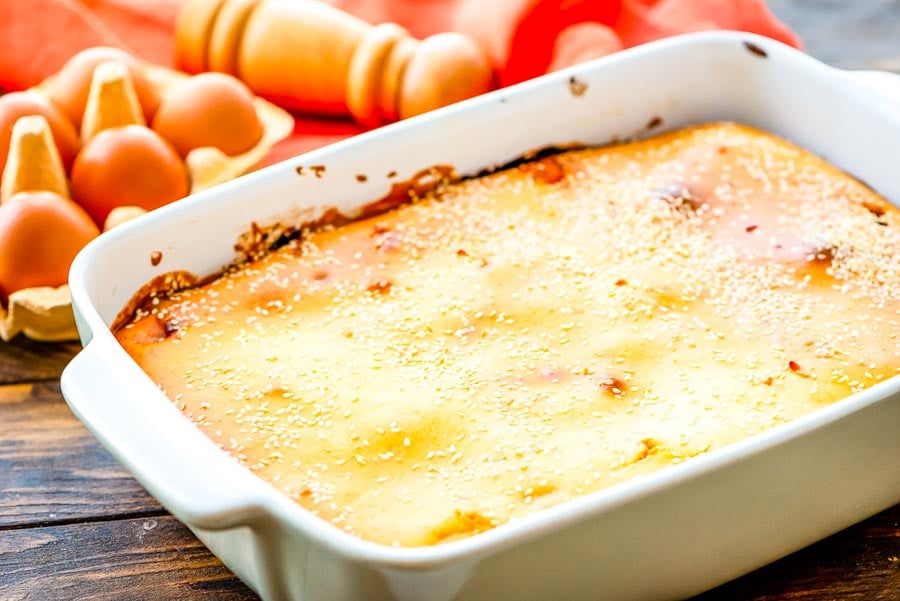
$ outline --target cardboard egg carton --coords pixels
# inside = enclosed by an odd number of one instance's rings
[[[0,339],[8,341],[20,333],[34,340],[45,341],[73,340],[78,338],[68,286],[64,285],[57,288],[43,287],[23,289],[11,294],[6,307],[0,303]],[[243,154],[229,156],[213,147],[194,149],[184,158],[191,182],[190,193],[194,193],[235,178],[251,170],[266,156],[274,144],[290,135],[295,124],[289,113],[256,96],[253,102],[264,132],[258,144]],[[22,190],[49,190],[68,197],[68,186],[65,173],[48,129],[35,136],[16,135],[14,127],[7,164],[0,187],[0,201]],[[83,140],[108,127],[144,122],[128,70],[115,63],[102,63],[94,72],[81,132]],[[163,98],[169,89],[188,79],[188,75],[155,65],[143,64],[144,75]],[[112,212],[105,225],[106,230],[145,211],[136,207],[123,207]],[[35,88],[38,92],[48,96],[52,76]]]
[[[9,310],[0,307],[0,336],[4,341],[8,341],[20,333],[34,340],[48,342],[74,340],[78,338],[73,314],[68,285],[57,288],[41,287],[24,289],[11,294],[9,298]]]

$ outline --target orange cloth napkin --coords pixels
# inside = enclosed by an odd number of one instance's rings
[[[716,29],[730,29],[758,33],[800,48],[800,39],[770,13],[763,0],[325,0],[372,23],[398,22],[419,38],[448,29],[471,35],[486,48],[495,66],[501,86],[516,83],[547,72],[642,43],[680,33]],[[147,60],[170,67],[173,62],[173,29],[181,0],[0,0],[0,31],[5,47],[0,53],[0,88],[9,91],[31,87],[59,69],[69,57],[82,49],[102,44],[124,48]],[[360,132],[359,128],[348,121],[299,116],[294,135],[277,145],[266,162],[276,161]]]

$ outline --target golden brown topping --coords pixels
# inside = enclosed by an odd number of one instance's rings
[[[424,192],[405,185],[400,196],[371,206],[397,210],[349,223],[335,211],[275,249],[191,290],[151,295],[117,337],[186,415],[238,460],[324,520],[365,539],[401,545],[431,544],[473,534],[574,497],[689,459],[780,424],[900,373],[900,234],[894,208],[875,216],[865,205],[879,206],[876,194],[817,159],[772,137],[735,125],[694,128],[627,145],[563,152],[529,170],[517,167]],[[271,242],[274,236],[257,227],[254,237]]]
[[[519,168],[523,171],[530,174],[536,182],[547,184],[554,184],[565,178],[566,170],[562,163],[554,156],[544,157],[544,158],[522,164]]]
[[[627,387],[626,383],[621,378],[607,374],[601,374],[596,377],[597,384],[600,390],[614,396],[619,396],[626,391]]]
[[[433,530],[430,536],[432,544],[444,542],[458,538],[462,536],[468,536],[494,528],[492,521],[481,514],[473,511],[463,512],[455,510],[453,516],[449,518],[442,524]]]
[[[376,237],[374,245],[376,249],[382,252],[388,252],[399,248],[400,244],[400,235],[398,232],[389,230],[380,234]]]
[[[657,452],[660,443],[656,440],[652,438],[645,438],[640,441],[639,450],[633,460],[636,461],[640,461],[645,459],[650,455]]]
[[[365,288],[370,292],[385,294],[389,292],[392,286],[392,282],[388,280],[378,280],[373,282]]]

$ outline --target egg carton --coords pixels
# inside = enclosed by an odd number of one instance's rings
[[[254,97],[253,102],[263,130],[262,137],[254,147],[241,154],[229,156],[215,147],[194,148],[184,159],[190,178],[190,194],[195,193],[235,178],[253,169],[268,153],[274,144],[290,135],[294,127],[294,120],[288,112],[258,97]],[[7,306],[0,305],[0,340],[9,341],[20,333],[34,340],[50,342],[78,339],[78,335],[75,325],[68,286],[55,287],[39,287],[20,290],[11,294]],[[87,126],[101,129],[104,122],[127,119],[127,115],[140,111],[135,97],[117,96],[112,91],[109,97],[89,98],[82,130]],[[6,180],[20,179],[46,182],[45,186],[28,188],[17,186],[17,190],[34,189],[49,189],[55,191],[62,187],[65,196],[68,192],[64,174],[56,167],[33,160],[34,153],[26,161],[20,156],[13,162],[13,153],[17,152],[15,144],[11,143],[9,163],[18,162],[20,173]],[[161,97],[191,76],[157,65],[140,63],[144,76]],[[106,229],[143,212],[135,207],[128,207],[113,213],[106,225]],[[55,74],[33,89],[48,97]],[[8,195],[10,190],[0,190]],[[99,77],[96,70],[93,78]]]

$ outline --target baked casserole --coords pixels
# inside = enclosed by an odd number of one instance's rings
[[[204,284],[151,294],[115,333],[121,344],[187,417],[237,460],[310,511],[349,533],[386,545],[427,546],[469,536],[559,503],[685,461],[815,410],[900,373],[900,239],[897,210],[865,185],[788,142],[741,125],[722,123],[689,128],[638,142],[560,152],[479,177],[442,185],[409,204],[346,224],[309,226],[271,252],[234,266]]]

